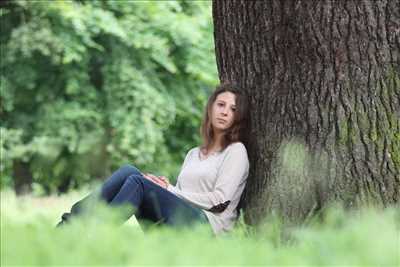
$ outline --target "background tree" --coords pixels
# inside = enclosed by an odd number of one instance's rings
[[[245,194],[245,219],[251,223],[256,223],[266,214],[276,212],[282,215],[289,221],[301,221],[333,201],[340,201],[347,207],[355,207],[370,203],[386,206],[398,202],[400,197],[400,65],[400,5],[398,1],[384,0],[349,1],[333,0],[316,1],[284,0],[258,1],[223,1],[215,0],[213,4],[216,55],[220,81],[236,81],[249,93],[251,102],[251,140],[250,145],[251,171]]]
[[[175,178],[186,151],[198,142],[198,130],[203,106],[216,81],[216,68],[213,50],[211,10],[211,2],[163,1],[8,1],[0,5],[1,33],[0,91],[1,141],[1,186],[14,186],[17,192],[30,191],[32,183],[46,192],[64,192],[71,188],[76,188],[98,177],[104,177],[122,164],[132,163],[142,169]]]

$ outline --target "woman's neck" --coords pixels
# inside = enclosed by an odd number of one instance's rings
[[[208,152],[212,152],[219,151],[223,148],[222,147],[223,133],[218,133],[220,134],[216,134],[212,143],[210,147]]]

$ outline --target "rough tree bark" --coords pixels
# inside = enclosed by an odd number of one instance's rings
[[[333,201],[341,201],[347,207],[356,207],[369,203],[387,206],[399,202],[400,194],[400,69],[399,65],[400,37],[400,2],[392,0],[336,0],[286,0],[253,1],[237,0],[213,0],[213,9],[215,46],[218,69],[221,82],[229,81],[239,83],[249,95],[251,106],[251,139],[248,150],[251,163],[251,169],[244,199],[245,220],[249,223],[257,223],[265,215],[277,212],[289,220],[301,221]]]

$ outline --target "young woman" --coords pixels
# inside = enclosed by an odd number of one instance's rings
[[[245,95],[233,85],[225,84],[217,87],[208,101],[201,129],[203,144],[190,150],[186,156],[175,186],[171,185],[166,177],[143,173],[131,165],[124,166],[115,172],[105,181],[100,190],[100,197],[110,205],[130,204],[133,208],[131,213],[126,215],[126,220],[134,214],[139,221],[143,219],[176,227],[187,226],[197,223],[209,223],[215,234],[231,230],[238,216],[237,209],[240,198],[245,186],[249,168],[249,163],[246,149],[243,143],[247,124],[248,105]],[[63,214],[62,219],[58,226],[67,222],[70,216],[81,212],[83,204],[93,197],[94,192],[82,200],[73,205],[70,213]]]

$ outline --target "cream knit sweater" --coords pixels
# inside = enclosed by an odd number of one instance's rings
[[[168,190],[196,207],[203,209],[212,227],[215,234],[228,231],[232,229],[238,216],[236,209],[245,186],[249,168],[249,163],[246,148],[242,143],[238,142],[230,145],[223,151],[214,153],[205,158],[201,157],[199,147],[192,148],[187,154],[178,177],[176,186],[169,185]]]

